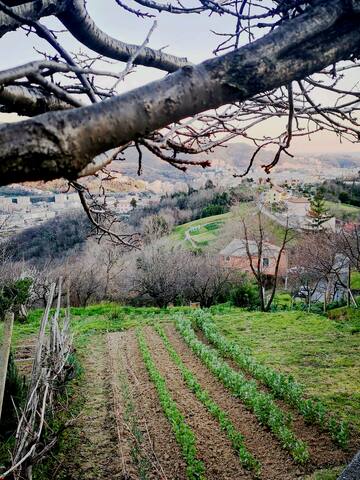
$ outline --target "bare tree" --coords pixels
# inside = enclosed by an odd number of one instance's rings
[[[293,265],[291,269],[291,275],[295,281],[300,286],[307,297],[309,308],[311,301],[318,291],[318,298],[323,298],[324,310],[326,312],[327,305],[334,297],[339,288],[348,293],[350,299],[355,303],[348,280],[349,258],[339,247],[339,236],[329,231],[318,231],[305,234],[296,244],[292,261]]]
[[[150,297],[155,304],[160,307],[165,307],[169,304],[184,297],[184,293],[187,288],[186,280],[187,280],[186,272],[188,271],[189,253],[180,248],[168,246],[161,242],[157,242],[147,247],[139,256],[136,262],[137,266],[137,270],[134,281],[134,289],[138,294]]]
[[[221,266],[217,257],[208,254],[202,255],[192,256],[191,260],[188,264],[187,281],[186,283],[189,288],[189,295],[193,301],[200,302],[201,307],[207,308],[216,303],[227,292],[230,287],[230,279],[232,275],[230,270]]]
[[[0,5],[0,37],[18,28],[24,29],[29,43],[34,34],[46,41],[49,47],[37,60],[0,72],[0,106],[2,112],[14,112],[34,118],[0,126],[0,184],[34,180],[47,180],[62,177],[71,180],[97,172],[116,158],[117,152],[107,153],[115,148],[125,154],[127,148],[136,148],[139,154],[138,173],[142,172],[142,151],[148,150],[164,161],[182,170],[194,164],[206,167],[210,161],[181,158],[181,154],[207,152],[233,138],[243,136],[255,142],[256,150],[250,161],[251,166],[260,150],[270,144],[278,147],[273,161],[264,167],[268,173],[284,153],[289,154],[292,138],[324,131],[335,132],[340,138],[358,142],[359,136],[358,106],[359,89],[351,83],[352,73],[360,66],[357,58],[360,42],[360,0],[270,0],[266,2],[246,0],[205,1],[195,0],[188,7],[176,2],[161,3],[156,0],[117,1],[117,7],[137,16],[140,22],[158,15],[217,15],[224,20],[225,31],[218,32],[220,41],[213,58],[197,65],[191,64],[191,59],[181,58],[150,47],[152,26],[142,45],[133,45],[111,37],[97,26],[86,10],[86,0],[1,0]],[[118,88],[136,65],[155,68],[170,74],[161,79],[120,95]],[[46,16],[55,16],[71,36],[89,50],[71,55],[61,43],[62,35],[46,27]],[[266,133],[266,122],[274,117],[285,119],[284,126],[272,137],[258,138],[255,129],[262,124]],[[110,59],[126,63],[122,71],[106,70],[104,61]],[[320,102],[321,92],[326,92],[326,99]],[[233,32],[227,30],[230,23],[234,24]]]
[[[351,268],[357,271],[360,271],[360,228],[358,224],[350,224],[350,228],[347,229],[343,227],[338,232],[337,238],[339,251],[346,255],[350,262]]]
[[[266,232],[263,225],[262,214],[258,211],[257,218],[257,225],[249,228],[246,220],[242,219],[246,253],[251,271],[254,277],[259,289],[260,306],[262,311],[269,311],[275,295],[277,288],[281,263],[285,256],[285,248],[290,241],[294,238],[294,234],[287,224],[283,231],[280,246],[275,248],[266,241]],[[266,297],[266,288],[269,282],[269,267],[271,271],[270,294]]]
[[[162,211],[161,214],[152,215],[145,217],[142,221],[142,233],[144,242],[148,244],[170,234],[173,226],[174,226],[174,220],[173,216],[169,213],[165,214]]]

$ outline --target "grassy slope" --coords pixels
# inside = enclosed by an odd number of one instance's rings
[[[245,312],[238,309],[230,309],[215,315],[216,323],[223,333],[243,346],[250,348],[256,358],[264,363],[282,371],[290,373],[304,385],[308,394],[319,398],[335,412],[339,412],[360,431],[360,389],[359,384],[360,358],[359,330],[351,326],[353,322],[359,323],[359,311],[356,317],[349,322],[340,323],[315,314],[308,314],[301,312],[279,312],[275,313]]]
[[[360,208],[352,205],[338,203],[334,202],[326,201],[325,204],[327,208],[328,208],[330,213],[338,218],[342,218],[343,214],[344,215],[348,218],[354,220],[358,219],[360,216]]]
[[[360,290],[360,272],[352,272],[351,275],[351,288],[355,290]]]
[[[223,214],[203,218],[175,227],[172,234],[170,235],[169,240],[176,243],[185,241],[185,232],[193,228],[195,229],[189,232],[195,244],[196,244],[200,247],[205,247],[216,241],[222,232],[222,227],[225,227],[232,223],[239,222],[241,217],[248,215],[255,214],[257,209],[254,203],[251,202],[247,203],[242,203],[235,208],[230,212]],[[283,236],[284,229],[274,222],[266,218],[262,221],[266,224],[266,228],[270,235],[276,240],[281,241]],[[210,225],[208,224],[215,225],[215,229],[207,229],[205,225]]]
[[[219,227],[223,222],[228,221],[232,216],[232,212],[227,213],[203,218],[184,224],[175,227],[173,232],[170,236],[170,240],[176,242],[183,242],[185,239],[185,235],[186,231],[192,228],[196,227],[200,227],[198,232],[195,231],[190,233],[192,237],[195,242],[204,241],[209,241],[216,239],[219,229],[207,231],[204,226],[205,224],[214,223],[218,223]]]

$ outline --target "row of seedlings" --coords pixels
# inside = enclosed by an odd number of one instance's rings
[[[247,380],[245,376],[240,372],[234,370],[222,359],[214,349],[209,347],[198,339],[191,325],[191,321],[183,317],[176,318],[176,327],[184,340],[210,371],[231,391],[233,395],[239,398],[249,410],[253,412],[261,424],[266,425],[277,439],[279,440],[283,448],[288,451],[296,462],[300,464],[305,464],[309,459],[309,453],[307,444],[297,438],[291,428],[291,415],[287,414],[275,403],[273,398],[270,394],[259,391],[255,380]]]
[[[315,424],[325,431],[328,431],[333,439],[341,448],[346,449],[349,441],[349,427],[347,422],[337,419],[333,416],[329,415],[324,404],[322,402],[304,398],[303,388],[291,376],[280,373],[258,362],[249,354],[241,349],[238,344],[225,338],[219,332],[213,322],[209,313],[202,311],[198,311],[193,316],[197,326],[201,329],[205,336],[218,350],[224,357],[228,357],[235,361],[240,368],[251,375],[270,389],[276,397],[284,400],[301,414],[307,423]]]
[[[196,397],[219,423],[221,428],[227,435],[231,443],[239,458],[241,464],[247,469],[256,473],[260,472],[261,465],[246,448],[243,435],[239,432],[231,421],[227,413],[219,407],[215,401],[211,397],[209,393],[201,387],[196,377],[184,364],[182,360],[170,342],[165,332],[161,326],[157,325],[155,328],[170,356],[179,369],[186,384],[190,390],[194,393]]]
[[[166,384],[165,380],[156,367],[147,345],[142,331],[138,331],[137,334],[139,347],[142,357],[150,378],[154,384],[157,392],[160,403],[166,417],[170,423],[176,439],[181,449],[186,465],[186,474],[188,480],[205,480],[205,468],[203,462],[197,458],[196,441],[194,433],[186,423],[184,418],[171,396]]]

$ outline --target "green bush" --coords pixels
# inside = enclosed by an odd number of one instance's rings
[[[239,285],[233,286],[229,293],[229,299],[234,306],[246,308],[256,308],[260,305],[258,289],[255,285],[250,282],[245,282]]]
[[[5,284],[0,290],[0,319],[3,319],[6,311],[11,309],[14,313],[16,318],[19,318],[20,309],[22,305],[26,305],[29,299],[32,284],[32,280],[29,278],[23,278],[10,283]]]
[[[201,215],[202,218],[218,215],[225,213],[230,209],[224,205],[220,205],[210,204],[204,208],[203,209]]]

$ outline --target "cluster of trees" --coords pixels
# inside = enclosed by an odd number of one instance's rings
[[[213,198],[211,202],[202,210],[201,215],[202,217],[206,217],[225,213],[229,211],[231,203],[231,195],[225,191],[221,193],[216,193]]]
[[[4,243],[0,263],[0,309],[6,310],[11,305],[19,313],[18,317],[25,316],[28,308],[36,306],[44,307],[51,283],[61,276],[66,286],[70,284],[70,301],[73,306],[82,306],[101,301],[115,301],[139,305],[152,305],[163,307],[170,304],[185,305],[193,301],[207,307],[220,302],[231,301],[238,306],[253,307],[258,304],[257,289],[242,275],[222,267],[216,254],[195,253],[170,244],[157,236],[156,229],[163,227],[156,225],[148,237],[149,242],[139,251],[129,251],[104,239],[101,243],[89,238],[81,250],[75,249],[63,258],[53,258],[37,263],[22,260],[15,262],[7,253]]]
[[[121,231],[128,233],[139,232],[142,236],[143,243],[147,245],[156,240],[169,234],[174,226],[206,216],[228,211],[232,205],[239,201],[252,201],[252,191],[243,186],[233,189],[228,192],[220,191],[216,188],[207,186],[205,189],[193,190],[188,193],[176,193],[169,196],[164,196],[159,203],[143,207],[135,207],[128,219],[123,221],[121,225]],[[34,227],[29,228],[9,238],[5,243],[8,257],[15,262],[25,261],[37,266],[69,257],[75,256],[85,248],[87,240],[94,232],[94,227],[83,210],[65,213]]]
[[[292,249],[291,254],[291,267],[289,273],[289,285],[293,294],[305,298],[310,308],[311,302],[321,298],[324,306],[325,311],[328,304],[337,298],[339,291],[346,296],[348,305],[356,303],[351,288],[351,271],[359,271],[360,249],[360,230],[355,227],[349,231],[341,230],[334,232],[327,230],[321,230],[301,235]]]
[[[346,182],[338,179],[336,180],[328,180],[323,183],[320,188],[324,196],[328,200],[348,204],[360,207],[360,184],[358,178],[350,182]]]
[[[224,205],[235,198],[234,193],[220,192],[209,186],[205,190],[165,197],[159,205],[137,210],[147,214],[139,221],[143,239],[143,249],[139,251],[129,251],[105,238],[99,243],[90,237],[91,225],[83,213],[70,214],[63,217],[58,217],[43,225],[23,232],[10,240],[1,244],[0,274],[0,309],[5,310],[11,304],[17,312],[18,317],[25,316],[27,306],[45,304],[50,283],[61,275],[71,286],[71,303],[78,306],[105,300],[165,306],[171,303],[183,305],[196,300],[206,307],[219,302],[230,301],[238,306],[257,307],[265,311],[271,308],[279,284],[278,269],[282,253],[286,250],[290,260],[288,280],[293,296],[300,293],[310,305],[319,286],[325,291],[324,305],[330,302],[339,286],[348,293],[349,301],[353,301],[345,269],[359,270],[360,264],[359,232],[355,226],[352,230],[334,233],[324,230],[322,226],[326,213],[322,194],[315,195],[311,204],[316,227],[312,232],[294,237],[294,232],[287,228],[272,230],[268,220],[259,213],[256,217],[252,215],[222,230],[221,241],[227,243],[234,238],[242,238],[257,245],[258,254],[255,260],[248,251],[248,255],[251,268],[248,279],[223,267],[218,260],[219,244],[207,253],[191,252],[169,245],[163,237],[170,233],[175,221],[170,204],[186,206],[197,203],[200,213],[202,201],[209,199],[215,205]],[[275,273],[270,280],[262,268],[262,257],[266,257],[264,244],[269,241],[280,246]],[[239,189],[238,195],[249,195],[246,191]],[[159,206],[164,202],[166,209]]]
[[[140,227],[145,217],[157,215],[167,219],[171,218],[172,225],[177,225],[189,222],[204,217],[227,212],[231,206],[241,201],[248,202],[253,200],[253,191],[246,184],[242,184],[237,187],[226,190],[219,188],[215,188],[212,182],[208,181],[203,189],[195,190],[190,188],[189,192],[179,192],[162,197],[159,203],[150,205],[145,207],[138,207],[132,211],[127,222],[136,229]]]
[[[81,249],[91,232],[92,227],[84,211],[77,211],[60,215],[37,226],[26,229],[8,239],[4,245],[8,255],[14,262],[21,261],[29,261],[32,263],[41,263],[53,259],[61,258],[69,253],[72,249]]]
[[[360,207],[360,179],[354,177],[352,181],[345,181],[341,179],[332,179],[326,180],[319,185],[298,185],[296,188],[300,193],[310,198],[316,196],[316,195],[327,201],[352,205]]]
[[[148,300],[160,307],[166,306],[170,303],[177,304],[186,304],[192,301],[199,302],[202,307],[208,307],[225,299],[230,285],[234,280],[229,270],[223,268],[216,257],[206,254],[196,254],[180,248],[172,247],[161,242],[152,245],[143,251],[136,261],[136,268],[133,274],[134,278],[133,287],[139,301],[144,301]]]

